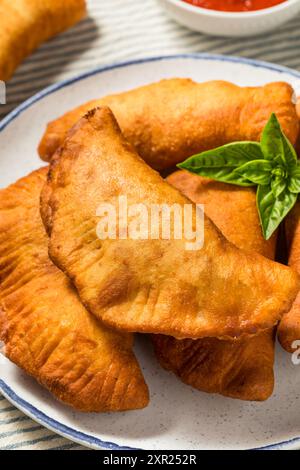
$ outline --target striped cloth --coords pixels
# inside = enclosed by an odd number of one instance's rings
[[[295,18],[280,29],[265,36],[242,39],[231,39],[211,37],[192,32],[178,25],[167,17],[156,0],[89,0],[89,17],[77,26],[44,45],[21,66],[7,87],[7,105],[0,107],[0,117],[4,115],[28,97],[46,86],[97,66],[130,59],[150,56],[194,52],[207,52],[242,56],[274,62],[300,70],[300,17]],[[13,407],[2,397],[0,397],[0,449],[81,449],[83,448],[62,438],[35,423]]]

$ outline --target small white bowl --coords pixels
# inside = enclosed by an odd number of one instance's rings
[[[296,16],[300,11],[300,0],[288,0],[275,6],[260,10],[249,12],[224,12],[197,7],[180,0],[159,0],[163,5],[170,16],[181,24],[191,29],[208,34],[216,36],[241,37],[257,35],[272,30]]]

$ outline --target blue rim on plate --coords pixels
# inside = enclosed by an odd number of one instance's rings
[[[83,73],[73,78],[49,86],[31,97],[25,101],[8,114],[0,123],[0,132],[4,130],[7,126],[23,112],[37,102],[51,94],[78,81],[83,80],[91,76],[116,69],[146,63],[168,60],[183,59],[209,60],[235,63],[239,63],[287,74],[293,77],[300,79],[300,73],[290,68],[262,61],[231,56],[227,56],[205,53],[200,54],[195,53],[191,54],[184,54],[152,57],[116,63],[112,65],[99,67],[88,72]],[[102,440],[71,428],[57,421],[40,411],[28,402],[16,394],[1,378],[0,380],[0,392],[11,402],[24,413],[49,429],[80,444],[88,444],[94,448],[110,450],[139,450],[137,448],[121,446],[115,443]],[[286,448],[294,444],[300,443],[300,436],[292,439],[253,449],[254,450],[277,450]]]

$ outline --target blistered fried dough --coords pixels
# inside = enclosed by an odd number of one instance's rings
[[[215,338],[204,338],[197,340],[188,339],[178,340],[170,336],[158,335],[153,335],[153,342],[156,355],[162,367],[173,372],[185,383],[201,391],[220,394],[226,396],[243,400],[260,401],[266,400],[273,393],[274,383],[273,363],[274,359],[274,337],[273,330],[269,329],[254,336],[234,341],[219,340]]]
[[[53,265],[48,256],[48,240],[39,214],[39,199],[41,189],[46,179],[47,169],[42,169],[20,180],[0,193],[0,338],[6,343],[6,356],[35,378],[52,392],[57,398],[81,411],[113,411],[143,408],[148,404],[148,391],[138,364],[132,352],[132,335],[122,334],[109,329],[102,324],[83,307],[74,288],[67,277]]]
[[[298,96],[296,104],[296,112],[300,123],[300,97]],[[300,134],[299,134],[295,145],[297,153],[298,153],[298,158],[300,155]]]
[[[293,345],[294,341],[300,340],[300,293],[299,293],[290,311],[286,314],[285,314],[280,323],[278,330],[278,334],[279,340],[284,349],[285,349],[289,352],[294,352],[298,345]],[[285,221],[286,236],[289,253],[289,257],[288,264],[299,272],[300,272],[300,203],[297,203],[287,217]]]
[[[112,109],[126,139],[134,146],[141,157],[151,166],[157,169],[164,169],[172,166],[195,153],[216,147],[233,141],[246,140],[258,140],[263,129],[272,112],[275,112],[287,136],[294,143],[298,135],[299,125],[292,99],[293,88],[285,83],[272,83],[263,87],[249,88],[242,88],[224,81],[213,81],[199,84],[187,79],[169,79],[119,94],[92,101],[73,110],[49,124],[40,144],[39,151],[41,158],[49,161],[55,150],[63,141],[68,130],[89,110],[98,106],[107,106]]]
[[[85,0],[18,0],[1,0],[0,5],[0,80],[9,80],[17,67],[23,60],[26,57],[43,42],[77,23],[85,15],[86,11]]]
[[[204,210],[206,214],[222,232],[227,239],[241,249],[253,251],[273,260],[275,255],[276,241],[277,235],[275,234],[267,241],[263,237],[256,204],[256,188],[247,188],[225,184],[184,171],[176,171],[167,178],[169,184],[176,188],[193,202],[204,204]]]
[[[171,223],[170,240],[156,239],[121,239],[117,233],[104,240],[97,239],[96,226],[102,219],[96,216],[97,210],[106,208],[108,203],[118,212],[119,196],[126,196],[128,205],[143,203],[143,208],[149,213],[151,204],[180,205],[192,203],[167,183],[139,157],[123,137],[111,112],[107,107],[90,112],[80,120],[56,155],[49,174],[46,189],[42,197],[44,219],[51,235],[50,244],[50,257],[73,280],[84,304],[99,318],[108,324],[121,330],[169,334],[175,337],[189,337],[194,338],[206,336],[231,337],[251,333],[273,326],[290,306],[299,288],[299,278],[290,268],[274,263],[256,254],[239,250],[227,241],[207,218],[204,223],[205,240],[203,249],[188,251],[185,238],[174,240],[174,228]],[[196,225],[196,208],[192,205],[194,228]]]
[[[265,400],[272,394],[274,386],[274,374],[273,370],[274,356],[274,335],[273,328],[258,334],[233,341],[220,340],[216,338],[205,338],[197,340],[177,340],[171,337],[162,335],[151,335],[157,357],[163,367],[173,372],[184,382],[202,391],[221,394],[229,397],[247,400]],[[168,182],[178,189],[195,203],[203,202],[206,213],[228,239],[240,248],[256,251],[272,259],[275,255],[276,234],[267,242],[262,235],[256,205],[256,197],[254,188],[243,188],[231,186],[194,175],[184,171],[177,171],[168,177]]]
[[[300,270],[300,242],[297,241],[300,240],[300,204],[297,204],[288,216],[285,222],[285,229],[287,242],[289,246],[289,264],[292,266],[298,271]],[[300,293],[296,299],[290,312],[284,316],[279,329],[279,338],[283,347],[290,352],[294,351],[295,349],[291,347],[293,341],[300,339]],[[300,122],[300,99],[298,96],[296,108],[298,117]],[[300,135],[298,139],[296,148],[299,158],[300,154]]]

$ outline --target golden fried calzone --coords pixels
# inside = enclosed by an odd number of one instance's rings
[[[49,124],[39,146],[39,152],[42,159],[49,161],[55,151],[62,143],[68,130],[88,111],[98,106],[109,106],[113,112],[125,137],[135,148],[141,157],[153,168],[162,169],[171,167],[196,153],[236,141],[246,140],[257,141],[272,112],[276,114],[286,135],[294,144],[298,135],[299,127],[295,106],[292,102],[293,89],[286,83],[273,83],[260,87],[245,88],[223,81],[211,81],[203,83],[197,83],[189,79],[167,79],[126,92],[91,101],[67,113]]]
[[[300,293],[299,293],[289,312],[283,316],[278,329],[278,337],[283,348],[292,353],[299,347],[300,343]],[[299,272],[300,272],[300,204],[298,201],[285,220],[286,236],[289,254],[288,259],[288,264]],[[299,343],[295,344],[293,343],[297,340]]]
[[[247,400],[265,400],[272,394],[274,386],[274,374],[273,370],[274,356],[274,340],[275,332],[272,328],[258,334],[233,341],[220,340],[216,338],[206,338],[195,340],[177,340],[169,336],[159,335],[151,335],[156,355],[161,365],[165,368],[173,372],[184,382],[202,391],[221,394],[229,397]],[[185,171],[177,171],[167,178],[168,182],[178,189],[193,201],[204,204],[206,213],[228,239],[238,247],[257,252],[273,260],[275,254],[276,237],[275,233],[267,242],[263,237],[256,205],[256,197],[254,188],[246,188],[236,187],[191,174]]]
[[[85,0],[0,0],[0,79],[5,81],[9,80],[20,63],[42,43],[52,37],[72,26],[85,16],[86,12],[86,7]]]
[[[69,280],[48,258],[48,239],[40,217],[39,207],[40,191],[46,180],[47,168],[43,168],[20,180],[6,189],[0,191],[0,339],[4,341],[6,356],[36,379],[59,399],[77,409],[83,411],[114,411],[144,408],[149,402],[148,390],[139,366],[132,350],[132,335],[116,332],[106,327],[85,309]]]
[[[180,240],[175,238],[174,227],[170,227],[170,239],[152,237],[150,231],[148,237],[137,239],[126,236],[117,229],[115,234],[104,239],[100,237],[96,228],[102,220],[97,211],[108,205],[115,209],[117,216],[114,224],[120,228],[118,206],[121,196],[130,207],[142,203],[143,210],[149,213],[153,205],[184,207],[188,203],[192,216],[191,225],[196,226],[198,213],[196,206],[163,179],[141,159],[123,137],[116,121],[108,107],[90,111],[71,131],[69,136],[54,157],[42,197],[42,214],[50,235],[50,258],[73,280],[82,301],[94,315],[112,327],[126,331],[167,334],[179,338],[195,338],[209,336],[224,338],[256,333],[263,329],[272,327],[290,307],[299,289],[299,277],[292,269],[269,260],[253,252],[240,250],[226,240],[221,233],[209,219],[204,216],[204,246],[200,249],[190,250],[187,244],[187,236],[183,232]]]

